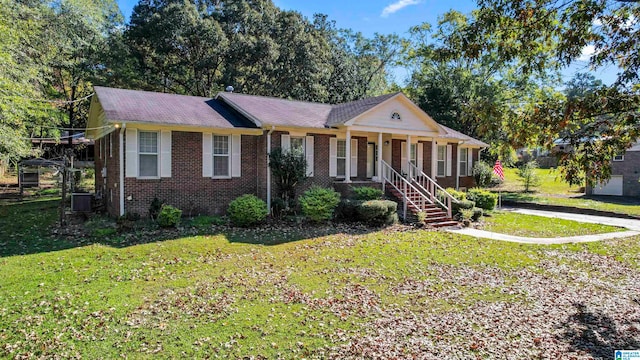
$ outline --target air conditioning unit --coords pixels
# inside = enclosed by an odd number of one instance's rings
[[[75,212],[92,212],[92,204],[93,194],[89,193],[72,193],[71,198],[71,210]]]

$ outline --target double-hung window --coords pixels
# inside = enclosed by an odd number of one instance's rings
[[[231,176],[230,171],[230,146],[231,142],[230,140],[230,136],[226,135],[212,135],[213,151],[212,150],[213,157],[213,178],[226,178]]]
[[[446,145],[438,145],[437,148],[437,173],[436,173],[438,177],[442,177],[446,176],[446,155],[447,149]]]
[[[138,133],[138,150],[139,162],[139,177],[155,178],[159,176],[158,147],[158,132],[140,131]]]
[[[346,140],[342,139],[337,139],[336,165],[337,173],[336,173],[338,177],[345,177],[346,171],[346,160],[347,162],[346,153]]]
[[[297,156],[304,157],[305,155],[305,138],[303,137],[291,137],[290,140],[290,151],[294,154],[299,155]]]
[[[459,167],[460,165],[460,176],[468,176],[468,148],[461,148],[459,152],[460,156]]]

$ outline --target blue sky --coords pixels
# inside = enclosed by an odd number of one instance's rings
[[[476,2],[471,0],[376,0],[360,1],[338,0],[273,0],[276,5],[282,9],[298,11],[310,19],[316,13],[328,14],[330,20],[334,20],[339,28],[349,28],[353,30],[362,32],[365,36],[370,36],[377,32],[383,34],[395,33],[406,37],[409,27],[427,22],[435,26],[439,16],[450,10],[456,10],[467,14],[477,7]],[[616,71],[614,67],[593,72],[593,75],[602,80],[606,84],[612,83],[615,79]],[[128,19],[134,6],[139,0],[117,0],[124,17]],[[564,71],[563,75],[567,81],[576,71],[585,72],[589,71],[584,61],[579,61],[570,68]],[[397,81],[401,82],[408,74],[406,70],[395,68],[394,72]]]

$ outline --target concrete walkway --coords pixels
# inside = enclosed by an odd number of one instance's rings
[[[523,214],[540,216],[570,220],[580,222],[600,224],[620,227],[628,229],[628,231],[617,232],[593,235],[549,238],[525,237],[497,233],[470,228],[454,229],[448,229],[449,232],[481,238],[521,243],[540,244],[560,244],[598,241],[640,235],[640,220],[614,218],[610,217],[565,213],[537,210],[522,209],[514,208],[503,208],[502,210]]]

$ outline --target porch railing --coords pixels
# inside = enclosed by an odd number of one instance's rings
[[[435,181],[423,172],[415,165],[409,161],[408,172],[408,176],[425,195],[430,199],[432,203],[440,205],[444,209],[445,209],[449,218],[452,218],[452,204],[460,202],[450,194]]]
[[[382,181],[383,189],[388,183],[397,191],[402,194],[403,206],[403,219],[406,220],[408,204],[410,204],[420,211],[424,211],[424,209],[426,204],[431,204],[432,202],[425,194],[403,176],[393,169],[390,165],[383,161],[382,162]]]

